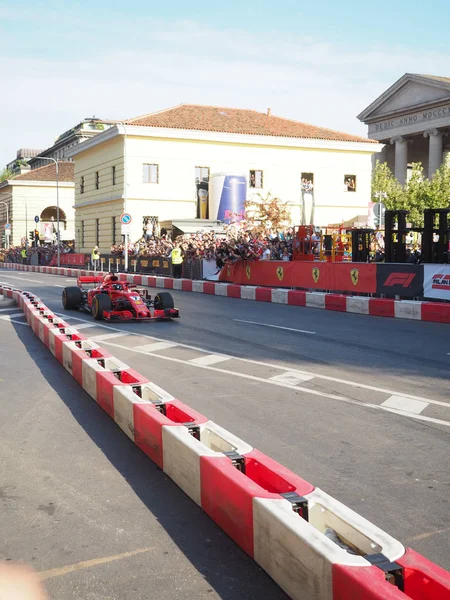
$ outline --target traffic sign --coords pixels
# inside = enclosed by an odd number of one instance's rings
[[[128,213],[124,213],[120,215],[120,220],[122,224],[123,225],[127,225],[131,224],[132,220],[132,218],[130,214]]]
[[[38,223],[40,220],[39,216],[36,215],[34,218],[35,223]]]
[[[375,203],[373,210],[375,218],[375,227],[377,228],[382,227],[380,228],[384,227],[385,221],[385,216],[386,208],[384,204],[380,202],[379,203]]]
[[[131,225],[127,224],[122,224],[121,227],[121,234],[124,235],[130,235],[131,233]]]
[[[11,232],[11,229],[5,229],[5,234],[7,237],[10,236]]]
[[[11,228],[11,224],[9,223],[5,223],[4,227],[5,229],[5,233],[6,231],[6,230],[10,230]]]

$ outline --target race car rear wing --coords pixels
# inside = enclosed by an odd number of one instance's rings
[[[104,280],[104,276],[79,276],[77,280],[78,285],[85,284],[91,284],[100,283]]]

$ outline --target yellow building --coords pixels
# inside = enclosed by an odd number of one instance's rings
[[[291,203],[292,224],[299,224],[305,211],[302,207],[310,201],[312,189],[315,197],[314,224],[324,226],[330,223],[348,221],[368,214],[373,153],[381,151],[381,145],[371,140],[286,119],[254,111],[195,105],[180,106],[120,123],[71,150],[69,155],[75,160],[75,230],[78,250],[89,252],[96,243],[102,251],[108,251],[111,244],[121,242],[120,214],[125,211],[133,215],[131,240],[141,238],[145,218],[150,217],[160,222],[171,219],[192,219],[197,216],[198,182],[208,179],[217,173],[244,174],[247,181],[247,197],[258,192],[264,196],[269,193]],[[305,219],[309,222],[310,205]]]
[[[45,166],[35,169],[18,176],[0,183],[0,229],[3,234],[8,210],[8,215],[11,226],[10,245],[20,245],[23,238],[28,239],[30,231],[38,228],[42,241],[52,241],[57,239],[51,229],[56,232],[57,210],[56,179],[56,168],[54,163]],[[60,162],[58,165],[59,171],[58,185],[59,191],[60,223],[60,230],[61,240],[69,240],[74,239],[74,164],[70,162]],[[37,227],[34,220],[35,216],[40,217]]]

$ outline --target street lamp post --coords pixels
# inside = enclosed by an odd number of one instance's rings
[[[59,171],[58,160],[50,157],[37,156],[36,158],[44,160],[53,161],[56,167],[56,184],[57,206],[57,266],[60,267],[60,222],[59,199]]]
[[[127,212],[128,189],[127,176],[127,136],[125,122],[121,122],[117,125],[122,125],[124,130],[124,204],[123,213]],[[124,251],[125,253],[124,259],[124,264],[125,272],[128,272],[129,257],[128,256],[128,235],[126,232],[125,237]]]
[[[6,223],[10,224],[9,223],[9,213],[8,204],[5,202],[1,201],[0,203],[6,206]],[[6,228],[5,230],[6,248],[7,249],[9,249],[9,237],[10,236],[6,235]]]

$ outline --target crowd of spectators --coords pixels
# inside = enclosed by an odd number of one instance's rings
[[[37,247],[28,245],[24,242],[19,246],[11,246],[7,249],[0,249],[0,259],[6,262],[13,262],[17,263],[24,262],[23,255],[23,250],[26,249],[26,262],[31,263],[31,257],[37,255],[37,264],[42,265],[49,265],[53,258],[57,253],[57,244],[52,244],[48,243],[40,244]],[[60,243],[60,254],[66,254],[75,252],[75,241],[68,241]]]
[[[215,260],[218,266],[241,259],[246,260],[291,260],[292,254],[292,248],[293,228],[286,228],[280,231],[271,230],[263,231],[248,229],[242,226],[230,225],[220,231],[201,230],[195,233],[180,235],[173,240],[163,231],[159,237],[153,236],[144,236],[136,242],[129,243],[128,248],[129,256],[135,258],[157,256],[169,256],[176,244],[180,246],[185,259],[198,259]],[[123,243],[111,246],[111,254],[117,256],[123,256],[125,249]]]

